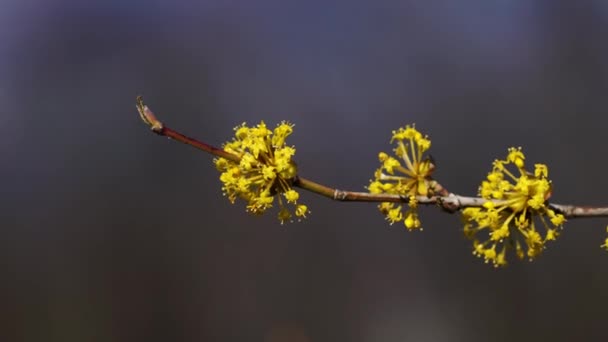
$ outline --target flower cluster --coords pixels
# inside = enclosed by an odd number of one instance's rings
[[[408,204],[408,209],[404,214],[402,206],[388,202],[384,202],[379,205],[380,210],[391,224],[402,221],[408,230],[422,228],[418,215],[418,204],[415,196],[430,196],[433,190],[430,176],[434,168],[430,158],[423,157],[424,153],[430,148],[431,142],[427,136],[423,136],[414,126],[407,125],[393,132],[391,143],[396,142],[395,154],[401,161],[383,152],[379,153],[379,160],[382,165],[374,174],[374,178],[367,189],[373,194],[385,193],[390,194],[397,194],[409,199]]]
[[[293,132],[293,125],[283,121],[272,131],[266,127],[265,122],[261,123],[253,127],[248,127],[245,123],[235,128],[235,136],[232,141],[223,145],[224,150],[238,157],[238,162],[224,158],[218,158],[214,161],[217,169],[221,172],[220,179],[223,184],[222,190],[233,204],[238,197],[246,201],[248,211],[255,214],[262,214],[273,205],[276,196],[280,207],[278,217],[281,222],[290,221],[294,215],[299,218],[304,218],[309,211],[306,205],[298,203],[299,193],[291,187],[297,171],[295,163],[291,159],[295,152],[295,148],[285,145],[285,139]],[[289,204],[293,209],[288,209]]]
[[[547,205],[547,201],[551,194],[551,183],[548,179],[548,167],[543,164],[536,164],[534,173],[530,173],[525,170],[525,157],[520,148],[510,148],[506,159],[494,161],[493,169],[482,183],[479,190],[479,195],[487,200],[482,207],[473,207],[462,210],[465,236],[473,241],[474,254],[499,267],[507,264],[506,257],[507,250],[514,250],[516,255],[520,260],[527,256],[531,261],[540,254],[545,247],[547,241],[556,240],[565,221],[564,215],[555,212]],[[512,165],[517,169],[518,175],[512,173],[506,166]],[[478,238],[482,234],[488,237],[484,242]]]

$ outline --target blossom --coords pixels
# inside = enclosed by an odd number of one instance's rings
[[[378,156],[381,166],[374,174],[374,179],[367,188],[373,194],[385,193],[401,195],[408,200],[408,208],[404,213],[403,206],[387,202],[381,203],[378,207],[390,223],[402,222],[408,230],[421,229],[421,225],[418,216],[416,196],[431,196],[433,190],[432,181],[430,177],[434,167],[430,157],[423,156],[425,152],[430,148],[431,142],[427,136],[423,136],[414,126],[407,125],[393,132],[391,142],[395,142],[397,146],[393,149],[396,158],[381,151]]]
[[[465,236],[473,241],[473,254],[484,259],[486,263],[491,263],[497,267],[507,265],[506,254],[508,250],[514,250],[516,256],[520,259],[527,257],[530,261],[539,256],[545,248],[548,241],[555,240],[560,234],[565,218],[562,214],[556,212],[548,206],[547,201],[551,195],[552,186],[548,176],[548,167],[543,164],[536,164],[533,174],[525,170],[525,156],[520,148],[510,148],[506,160],[494,160],[493,169],[482,183],[479,189],[479,195],[486,200],[482,207],[472,207],[462,210]],[[512,173],[507,166],[514,167],[518,172]]]
[[[238,197],[247,202],[247,211],[256,214],[261,214],[272,207],[276,198],[280,208],[278,215],[280,222],[291,221],[293,217],[304,218],[309,211],[306,205],[298,203],[299,193],[293,189],[292,185],[297,173],[296,165],[291,159],[295,152],[295,147],[285,146],[285,140],[293,131],[293,125],[283,121],[272,132],[263,121],[259,124],[249,128],[245,123],[235,128],[235,136],[233,140],[223,145],[224,150],[238,157],[238,162],[224,158],[218,158],[214,160],[216,168],[221,172],[220,180],[223,184],[222,191],[233,204]]]

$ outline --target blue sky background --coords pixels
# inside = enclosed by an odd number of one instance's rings
[[[453,192],[472,196],[495,158],[502,158],[509,146],[522,146],[530,163],[548,163],[557,203],[606,204],[606,128],[608,124],[608,7],[604,1],[171,1],[4,1],[0,3],[0,233],[0,332],[6,341],[261,341],[422,341],[601,340],[604,336],[608,281],[608,254],[599,248],[605,237],[605,219],[568,221],[563,234],[535,263],[514,263],[505,270],[494,270],[472,256],[470,243],[463,238],[458,217],[429,208],[422,209],[423,233],[408,233],[399,226],[389,226],[372,204],[333,202],[307,193],[302,196],[313,212],[305,222],[281,226],[273,214],[254,218],[221,197],[220,184],[210,156],[151,134],[138,119],[133,102],[139,93],[168,126],[217,145],[230,138],[235,124],[288,120],[296,124],[291,141],[297,148],[296,160],[303,176],[340,188],[362,190],[377,167],[377,152],[389,150],[390,131],[411,122],[432,138],[437,178]]]

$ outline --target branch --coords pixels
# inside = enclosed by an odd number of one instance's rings
[[[608,217],[608,207],[582,206],[572,205],[558,204],[550,203],[549,206],[557,212],[563,214],[567,218],[595,217]]]
[[[294,179],[293,186],[318,194],[333,200],[342,201],[365,202],[400,202],[407,203],[410,198],[399,195],[391,194],[376,194],[336,189],[299,176]],[[138,95],[136,106],[142,119],[151,129],[155,133],[183,143],[218,157],[224,158],[238,163],[240,158],[236,155],[182,134],[164,125],[144,103],[142,97]],[[489,200],[483,198],[463,196],[451,193],[437,183],[436,186],[438,195],[430,196],[417,196],[418,204],[436,205],[451,214],[467,207],[480,207]],[[549,207],[568,218],[595,217],[608,217],[608,207],[581,206],[549,203]],[[501,200],[494,200],[495,204],[501,204]]]

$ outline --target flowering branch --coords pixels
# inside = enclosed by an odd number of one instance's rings
[[[294,179],[294,186],[323,196],[333,200],[342,201],[369,202],[408,202],[409,198],[396,194],[361,192],[336,189],[299,176]],[[143,121],[148,124],[153,132],[188,145],[218,157],[225,158],[236,162],[241,161],[239,157],[220,148],[204,143],[173,130],[159,121],[147,105],[143,104],[143,100],[140,95],[137,99],[137,108]],[[474,197],[462,196],[451,193],[444,189],[441,196],[416,196],[418,203],[428,205],[438,205],[449,212],[454,212],[469,207],[482,207],[487,200],[481,197]],[[548,204],[556,211],[563,214],[566,218],[589,217],[608,217],[608,207],[597,207],[556,204]],[[495,201],[498,205],[502,201]]]
[[[397,203],[401,202],[405,203],[409,202],[409,198],[402,195],[395,194],[362,192],[335,189],[327,186],[316,183],[310,180],[299,177],[295,181],[294,186],[316,193],[334,200],[341,201],[370,202],[392,202]],[[487,201],[482,198],[461,196],[449,192],[447,195],[439,196],[415,196],[418,203],[428,205],[437,205],[451,213],[467,207],[480,207]]]
[[[536,164],[534,173],[526,171],[523,152],[519,149],[511,148],[506,160],[494,160],[493,169],[479,187],[479,197],[468,197],[451,193],[431,176],[435,168],[432,158],[423,156],[432,143],[411,125],[394,131],[392,140],[397,146],[394,151],[401,161],[382,152],[378,155],[382,166],[375,173],[367,192],[360,192],[335,189],[300,176],[291,158],[295,153],[295,148],[285,145],[285,138],[291,134],[293,125],[283,122],[273,131],[269,130],[263,122],[254,127],[237,126],[234,140],[218,148],[182,134],[164,125],[143,102],[142,98],[138,96],[136,106],[142,119],[156,134],[170,138],[216,156],[215,165],[221,173],[224,194],[234,203],[237,198],[248,201],[247,210],[255,214],[261,214],[271,207],[276,196],[280,209],[278,216],[281,223],[292,219],[294,213],[298,219],[304,218],[309,211],[306,205],[298,203],[299,195],[293,188],[300,188],[337,201],[380,202],[378,207],[390,223],[403,222],[408,230],[421,229],[417,208],[419,204],[437,206],[449,213],[462,212],[465,236],[473,241],[473,253],[498,267],[506,265],[506,250],[514,250],[518,258],[522,259],[526,256],[531,260],[540,254],[545,247],[545,243],[556,239],[559,235],[566,218],[595,217],[608,217],[608,208],[558,204],[548,202],[552,192],[552,185],[548,178],[548,168],[543,164]],[[488,233],[488,239],[482,242],[476,238],[481,231]],[[540,223],[544,226],[545,236],[541,236],[537,228]],[[507,166],[516,169],[520,174],[512,173]],[[402,204],[407,204],[408,210],[403,213]],[[608,238],[602,247],[608,248]],[[528,246],[526,252],[522,245]]]

